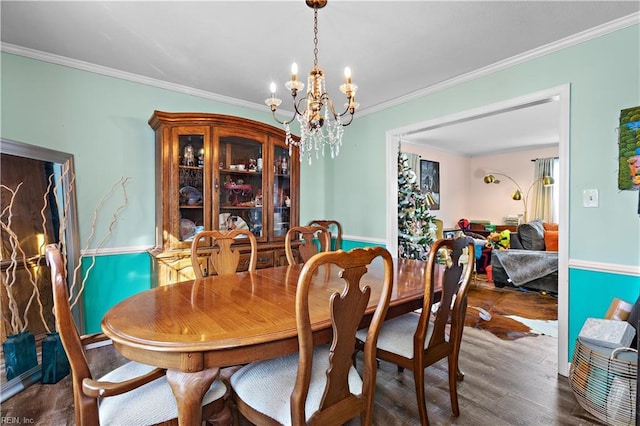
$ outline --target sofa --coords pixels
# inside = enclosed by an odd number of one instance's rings
[[[531,221],[518,226],[517,231],[510,234],[510,242],[509,249],[503,250],[493,250],[491,258],[492,274],[493,280],[496,287],[518,287],[557,294],[558,290],[558,258],[557,237],[558,233],[557,224],[540,221]]]

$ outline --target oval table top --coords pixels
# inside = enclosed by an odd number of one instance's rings
[[[196,371],[214,366],[221,367],[273,357],[297,351],[297,335],[295,313],[295,297],[297,281],[302,265],[269,268],[223,276],[212,276],[159,287],[136,294],[112,307],[102,319],[102,329],[122,354],[127,358],[164,368],[179,369],[183,371]],[[388,318],[421,307],[424,288],[424,262],[394,259],[394,286]],[[328,266],[319,270],[309,293],[312,327],[318,331],[318,341],[329,340],[331,323],[327,303],[330,293],[342,291],[342,281],[338,276],[338,267]],[[362,278],[361,285],[369,285],[373,291],[367,312],[373,312],[379,296],[383,275],[382,263],[378,258],[369,268],[369,273]]]

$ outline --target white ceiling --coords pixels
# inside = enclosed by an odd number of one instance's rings
[[[499,109],[494,112],[479,113],[464,119],[455,120],[451,123],[437,124],[416,129],[401,139],[414,144],[429,146],[434,149],[460,155],[471,157],[554,146],[558,146],[560,138],[560,103],[557,96],[535,102],[531,102],[511,108]]]
[[[289,79],[290,63],[297,62],[302,76],[311,68],[313,56],[313,12],[301,1],[199,1],[191,2],[17,1],[1,0],[0,5],[2,50],[77,67],[263,110],[270,81],[277,82],[280,97],[285,97],[284,82]],[[532,52],[637,13],[640,9],[639,1],[348,1],[332,0],[319,13],[319,64],[326,74],[328,91],[334,99],[338,97],[344,66],[350,66],[358,90],[359,114],[367,114],[425,92],[465,75]],[[444,127],[428,135],[413,135],[414,140],[427,139],[435,146],[455,143],[470,155],[480,155],[462,148],[466,134],[478,134],[479,129],[467,127],[475,125],[486,127],[484,119],[473,121],[447,134]],[[552,105],[540,105],[538,110],[528,108],[512,114],[539,112],[538,125],[525,127],[545,129],[543,134],[531,136],[546,142],[554,140],[553,129],[545,127]],[[492,150],[499,149],[500,140],[512,141],[512,136],[494,136]],[[507,133],[507,125],[493,123],[489,126]],[[291,104],[284,98],[283,109],[292,110]],[[521,125],[516,134],[523,135]]]

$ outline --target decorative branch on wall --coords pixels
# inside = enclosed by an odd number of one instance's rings
[[[13,189],[5,185],[0,185],[1,190],[10,194],[0,216],[0,225],[7,237],[11,253],[9,264],[2,275],[2,284],[7,296],[9,315],[3,311],[2,317],[9,334],[15,335],[27,330],[29,323],[28,312],[34,300],[38,301],[40,308],[40,317],[47,332],[50,330],[43,316],[43,308],[39,296],[37,272],[34,273],[30,264],[38,265],[40,256],[30,260],[22,247],[21,240],[12,227],[15,200],[24,182],[21,182]],[[22,313],[16,297],[14,288],[18,282],[17,277],[17,269],[20,262],[28,275],[32,288],[32,292]],[[37,271],[40,268],[33,268]]]
[[[123,177],[99,200],[98,204],[94,210],[90,234],[86,241],[84,251],[88,250],[95,235],[95,228],[99,211],[106,200],[112,196],[118,187],[121,187],[124,199],[122,202],[114,211],[106,234],[98,244],[93,254],[90,256],[91,262],[87,268],[80,283],[80,287],[75,296],[70,302],[72,307],[76,305],[80,297],[84,290],[85,285],[89,275],[95,264],[96,253],[102,248],[104,244],[112,234],[118,219],[118,213],[128,205],[128,199],[125,185],[129,181],[130,177]],[[74,295],[73,290],[75,290],[76,283],[75,278],[70,285],[70,295]],[[81,267],[81,262],[77,262],[76,273]],[[79,274],[73,273],[74,278]]]

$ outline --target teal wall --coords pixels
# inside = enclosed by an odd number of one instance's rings
[[[569,310],[571,318],[569,326],[569,356],[571,360],[576,340],[585,320],[590,317],[603,318],[607,311],[613,298],[618,298],[633,304],[640,295],[640,278],[635,276],[589,271],[577,269],[571,269],[569,278],[571,285],[569,290]]]
[[[103,255],[92,257],[84,257],[82,263],[82,277],[86,274],[88,268],[91,268],[89,284],[85,289],[83,297],[86,333],[100,332],[100,321],[109,308],[124,299],[130,296],[150,288],[151,284],[150,270],[151,258],[147,252],[130,254],[108,255]]]
[[[640,287],[637,272],[640,268],[640,221],[637,214],[638,192],[617,190],[617,121],[620,109],[640,105],[640,25],[629,27],[424,96],[379,112],[358,117],[346,130],[340,156],[334,160],[314,159],[311,166],[303,161],[301,176],[301,223],[324,216],[340,220],[351,242],[384,240],[387,225],[385,190],[386,186],[385,133],[390,130],[567,84],[571,84],[571,110],[569,174],[569,261],[578,260],[582,264],[619,264],[631,270],[617,287],[607,285],[607,280],[592,280],[592,271],[571,267],[569,279],[571,339],[586,315],[601,316],[601,305],[628,292],[637,294]],[[124,252],[137,248],[142,253],[103,257],[89,277],[85,295],[87,309],[93,312],[87,316],[87,330],[97,330],[101,314],[117,301],[136,291],[149,287],[149,261],[144,249],[154,244],[154,137],[147,122],[154,109],[169,111],[198,111],[237,115],[273,124],[270,114],[167,90],[9,54],[1,54],[1,132],[3,137],[75,154],[81,247],[95,248],[106,233],[111,214],[124,198],[121,193],[107,199],[95,224],[96,236],[93,241],[85,242],[91,232],[93,211],[101,198],[123,176],[130,177],[127,187],[128,202],[104,247]],[[588,209],[582,207],[582,189],[599,188],[601,207]],[[616,230],[615,248],[610,245],[613,223]],[[125,266],[113,269],[111,263],[121,263]]]

